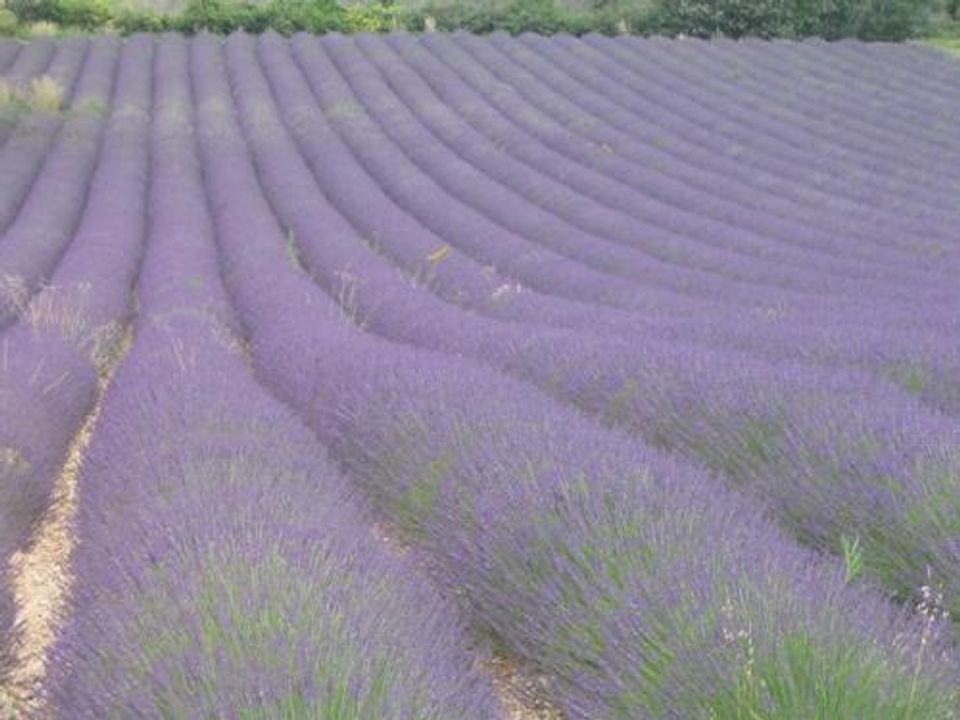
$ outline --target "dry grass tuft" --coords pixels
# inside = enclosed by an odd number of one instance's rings
[[[1,110],[10,106],[14,103],[15,97],[15,93],[13,88],[10,83],[6,78],[0,77],[0,110]]]
[[[51,37],[56,36],[60,33],[61,27],[54,22],[46,21],[38,21],[29,24],[27,28],[29,35],[34,36],[47,36]]]
[[[89,320],[84,312],[85,299],[95,290],[90,283],[82,283],[68,287],[48,286],[34,296],[22,310],[22,320],[37,334],[56,333],[84,352],[100,372],[110,365],[124,334],[124,328],[118,323],[96,325]]]
[[[57,113],[65,110],[65,88],[56,80],[47,74],[33,79],[27,87],[18,87],[5,78],[0,77],[0,110],[18,112]]]
[[[493,677],[494,689],[505,711],[505,720],[563,720],[564,715],[547,700],[545,681],[541,678],[534,678],[523,672],[516,663],[509,659],[495,656],[490,662],[490,670]]]
[[[45,75],[31,80],[29,94],[29,104],[32,111],[39,112],[45,112],[52,113],[61,111],[64,105],[65,91],[62,85],[50,76]]]

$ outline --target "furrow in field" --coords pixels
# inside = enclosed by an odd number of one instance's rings
[[[797,179],[822,193],[839,193],[886,215],[897,215],[884,207],[907,207],[900,196],[912,194],[915,179],[901,177],[909,168],[887,173],[874,172],[884,164],[878,159],[861,154],[857,155],[843,146],[792,136],[791,126],[740,113],[735,102],[714,95],[708,102],[700,95],[710,96],[708,88],[701,88],[683,76],[683,64],[666,53],[663,57],[658,51],[659,41],[637,46],[632,53],[620,53],[621,66],[608,64],[601,72],[589,62],[572,57],[550,42],[513,46],[494,37],[493,41],[520,62],[527,63],[536,58],[562,70],[565,76],[581,87],[594,90],[626,114],[641,113],[653,103],[661,113],[669,113],[673,125],[701,143],[721,143],[741,162]],[[845,177],[860,168],[864,186],[834,180],[834,175]],[[629,67],[636,68],[643,77],[625,75]],[[918,214],[923,208],[922,201],[919,208],[908,208]],[[935,218],[938,209],[931,208]]]
[[[42,671],[44,659],[40,646],[47,644],[57,602],[25,601],[30,587],[56,598],[55,576],[59,574],[52,548],[62,538],[63,524],[70,512],[69,494],[77,457],[69,454],[79,449],[85,435],[78,432],[95,403],[98,379],[113,364],[130,307],[130,290],[137,271],[142,233],[144,182],[146,162],[146,128],[149,122],[151,43],[139,37],[128,42],[121,55],[115,108],[105,132],[107,140],[77,235],[52,279],[52,284],[34,296],[21,320],[3,335],[0,392],[6,401],[0,405],[0,487],[3,491],[0,533],[4,569],[12,553],[18,552],[26,573],[15,572],[12,579],[20,578],[21,614],[25,619],[23,644],[8,643],[5,650],[14,651],[18,695],[33,693],[32,678]],[[9,594],[11,576],[5,571],[0,594]],[[0,617],[0,627],[7,629],[13,617]],[[66,456],[67,468],[54,483]]]
[[[355,42],[347,38],[328,36],[324,42],[331,46],[331,54],[368,112],[410,159],[422,163],[427,148],[444,143],[450,152],[477,170],[599,237],[613,237],[629,246],[648,243],[652,235],[666,231],[686,240],[687,253],[701,257],[706,246],[728,267],[746,267],[772,283],[778,281],[803,289],[823,284],[833,293],[848,283],[857,287],[882,277],[883,283],[873,287],[873,295],[882,295],[892,283],[912,281],[914,294],[920,281],[928,288],[932,278],[889,267],[879,275],[864,267],[864,262],[845,263],[834,255],[829,260],[809,253],[792,252],[786,245],[698,214],[660,203],[641,192],[631,191],[598,175],[599,185],[582,184],[590,173],[585,167],[565,165],[563,156],[548,152],[531,162],[514,162],[503,150],[505,145],[530,151],[536,147],[530,136],[512,135],[492,141],[473,130],[423,86],[413,74],[403,72],[403,64],[381,40],[368,36]],[[440,153],[433,167],[450,165]],[[614,213],[607,200],[616,197],[619,206]],[[546,168],[553,168],[550,182],[544,183]],[[371,67],[370,59],[379,52],[381,61]],[[428,165],[425,169],[438,179],[438,173]],[[597,202],[584,202],[584,197],[595,198]],[[378,68],[386,77],[378,77]]]
[[[840,243],[838,235],[819,232],[807,226],[755,212],[748,205],[723,201],[717,195],[697,191],[656,168],[647,168],[625,162],[565,130],[559,124],[540,116],[550,126],[538,134],[509,112],[520,105],[520,97],[509,98],[512,102],[498,103],[499,95],[489,98],[458,77],[452,69],[437,61],[413,37],[397,34],[382,42],[366,36],[359,37],[357,43],[380,70],[395,91],[408,99],[407,104],[421,120],[440,132],[454,132],[441,118],[450,122],[450,113],[455,112],[460,120],[486,136],[500,154],[506,152],[535,166],[555,179],[623,211],[642,214],[644,209],[651,206],[662,215],[672,207],[681,212],[694,208],[697,212],[748,226],[779,242],[781,251],[792,251],[782,243],[784,237],[831,257],[854,253],[847,243]],[[859,252],[853,257],[869,266],[878,262],[887,254],[892,259],[917,261],[915,255],[885,253],[875,247],[871,253]],[[604,174],[603,168],[614,165],[620,176]],[[767,248],[777,247],[767,239]],[[420,87],[424,82],[431,90]],[[803,247],[798,252],[810,252]]]
[[[21,314],[40,285],[52,275],[58,261],[70,243],[81,219],[91,183],[100,157],[101,143],[113,93],[121,46],[117,38],[100,38],[93,41],[74,104],[74,110],[64,121],[40,171],[32,183],[17,216],[0,240],[0,329],[9,326]]]
[[[28,80],[16,86],[19,93],[26,93],[28,98],[39,91],[39,99],[33,100],[34,107],[14,109],[4,123],[8,129],[9,142],[0,147],[0,165],[7,180],[0,187],[0,233],[5,232],[17,216],[41,169],[56,135],[64,120],[61,102],[72,102],[81,89],[80,83],[89,47],[88,41],[71,39],[60,44],[55,54],[46,53],[43,68],[49,61],[49,68],[42,77],[49,78],[49,82],[33,88]],[[21,56],[26,58],[32,54],[27,51],[33,48],[45,49],[44,43],[31,43]],[[0,244],[4,240],[0,234]]]
[[[901,217],[882,208],[868,207],[844,199],[842,188],[828,194],[806,180],[793,178],[793,164],[778,161],[763,167],[754,162],[744,163],[742,146],[719,135],[703,130],[656,97],[650,97],[629,112],[598,92],[598,85],[580,82],[529,52],[523,56],[523,64],[511,57],[507,48],[499,48],[478,38],[454,35],[457,44],[472,54],[481,65],[497,73],[501,80],[523,91],[523,97],[534,102],[550,116],[564,118],[565,124],[581,133],[587,133],[602,145],[607,145],[617,153],[647,164],[664,152],[675,161],[667,160],[666,166],[676,165],[678,172],[691,157],[698,169],[718,168],[721,179],[726,176],[748,184],[760,184],[765,203],[777,202],[773,192],[816,207],[819,215],[837,208],[847,214],[853,214],[865,222],[875,223],[882,220],[915,233],[916,228]],[[441,41],[428,37],[421,41],[428,47]],[[685,179],[695,184],[699,181],[696,175],[688,173]],[[670,128],[665,131],[659,125],[668,122]]]
[[[473,653],[467,650],[456,611],[409,562],[391,556],[372,535],[365,506],[329,463],[311,433],[251,378],[220,279],[210,211],[223,212],[216,204],[208,205],[197,151],[219,141],[217,110],[193,84],[206,70],[189,56],[202,41],[168,37],[159,42],[155,72],[157,109],[153,127],[149,241],[140,286],[141,310],[136,341],[107,394],[82,477],[72,614],[54,652],[50,692],[53,708],[77,718],[100,718],[114,714],[191,716],[196,715],[391,718],[494,717],[495,700]]]
[[[669,707],[694,714],[707,711],[725,666],[736,676],[736,659],[714,652],[710,632],[677,632],[696,618],[724,618],[730,610],[706,611],[713,601],[724,605],[723,572],[711,573],[702,548],[687,543],[707,531],[712,539],[710,557],[722,556],[739,577],[739,592],[761,592],[765,600],[749,607],[779,618],[782,607],[816,627],[820,616],[803,586],[802,576],[821,589],[831,573],[811,575],[808,557],[802,573],[783,558],[797,551],[781,540],[754,543],[753,532],[773,532],[762,518],[732,511],[738,500],[688,467],[666,461],[621,435],[607,433],[523,384],[461,359],[401,347],[351,329],[290,258],[282,231],[263,198],[256,173],[233,147],[207,159],[216,193],[234,200],[220,205],[220,238],[228,287],[250,335],[250,350],[264,380],[296,407],[387,517],[439,560],[453,586],[462,588],[479,622],[490,628],[511,651],[549,670],[553,694],[570,717],[632,716]],[[230,98],[215,45],[204,55],[205,99]],[[668,575],[674,585],[689,587],[685,572],[701,572],[697,598],[670,596],[668,615],[658,611],[657,589]],[[231,40],[227,50],[234,79],[258,71],[249,46],[239,37]],[[882,700],[867,689],[871,711],[881,712],[897,693]],[[751,622],[751,627],[783,627],[779,620]],[[849,587],[838,596],[867,598]],[[770,646],[751,633],[751,647]],[[648,546],[643,560],[630,554]],[[696,687],[712,685],[710,698]],[[896,675],[896,662],[881,671]],[[682,526],[687,542],[674,535]],[[699,638],[683,648],[683,638]],[[803,704],[812,698],[800,689]],[[544,614],[544,607],[564,609]]]
[[[364,260],[347,247],[337,251],[338,241],[349,244],[349,230],[341,227],[332,238],[330,216],[312,209],[324,205],[322,196],[304,191],[309,182],[290,149],[271,136],[279,130],[268,125],[268,108],[258,103],[252,144],[268,186],[283,182],[270,195],[285,226],[294,230],[301,259],[333,297],[344,298],[338,287],[338,272],[350,265],[353,281],[348,298],[354,315],[368,328],[400,341],[473,357],[504,369],[597,417],[601,422],[642,434],[650,444],[679,452],[724,474],[730,483],[747,485],[774,505],[783,523],[823,551],[838,552],[841,535],[856,530],[864,539],[870,572],[905,599],[923,583],[925,569],[938,562],[937,580],[960,587],[960,568],[948,553],[950,521],[940,522],[939,498],[946,488],[957,450],[957,429],[926,411],[900,391],[851,371],[817,370],[784,360],[772,365],[718,349],[706,350],[687,343],[621,342],[544,331],[529,337],[520,329],[471,317],[457,318],[455,310],[410,291],[404,299],[404,283],[378,268],[376,255]],[[874,503],[863,514],[865,496],[891,493],[872,475],[879,464],[886,468],[885,482],[894,482],[901,497],[881,513]],[[908,545],[887,548],[884,529],[896,526],[913,539]],[[249,99],[267,91],[247,80],[236,95]],[[511,302],[507,299],[502,312],[509,318]]]

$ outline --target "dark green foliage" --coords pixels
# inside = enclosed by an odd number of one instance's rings
[[[86,30],[95,30],[108,24],[112,16],[111,5],[105,0],[8,0],[7,7],[22,22],[46,21],[69,27],[74,27]]]
[[[437,30],[446,31],[463,30],[478,33],[502,31],[514,34],[529,32],[544,34],[568,33],[578,35],[590,32],[599,32],[609,34],[616,32],[619,18],[612,10],[577,10],[564,7],[553,0],[510,0],[502,3],[478,3],[464,2],[433,4],[414,14],[406,24],[410,30],[423,29],[427,16],[434,19]]]
[[[344,29],[343,10],[332,0],[274,0],[265,4],[219,0],[191,0],[184,12],[175,19],[177,27],[171,28],[189,33],[203,30],[225,34],[238,30],[259,33],[270,29],[288,35],[298,31],[315,32],[325,32]]]
[[[870,40],[902,40],[922,32],[935,9],[957,15],[960,0],[656,0],[652,4],[620,0],[593,0],[588,8],[572,8],[557,0],[433,0],[420,9],[387,3],[343,8],[334,0],[271,0],[257,4],[249,0],[190,0],[182,12],[163,14],[148,10],[118,9],[107,0],[8,0],[7,6],[21,23],[48,21],[64,26],[90,30],[112,27],[122,33],[175,31],[192,33],[204,30],[224,34],[239,30],[256,33],[271,30],[287,35],[297,32],[385,32],[397,29],[423,31],[430,17],[437,30],[485,33],[500,31],[516,34],[524,32],[585,34],[589,32],[713,36],[805,37],[816,36],[832,39],[854,37]]]
[[[718,35],[732,36],[793,37],[817,36],[832,39],[855,37],[867,40],[901,40],[914,36],[923,28],[934,8],[934,0],[661,0],[652,22],[658,32],[706,37]]]
[[[784,35],[790,26],[791,0],[662,0],[655,13],[654,23],[660,31],[670,34],[680,34],[705,37],[720,35],[738,37],[747,35],[771,37]]]
[[[16,15],[11,11],[4,8],[0,8],[0,35],[5,36],[18,34],[19,26]]]

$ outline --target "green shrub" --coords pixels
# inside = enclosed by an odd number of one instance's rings
[[[366,32],[387,32],[397,29],[412,29],[408,27],[411,20],[411,12],[396,5],[377,5],[353,6],[345,10],[344,22],[346,31],[351,33]]]
[[[960,0],[590,0],[589,8],[575,9],[558,4],[559,0],[433,0],[422,10],[388,3],[342,8],[333,0],[189,0],[183,11],[167,14],[141,9],[117,9],[115,0],[7,0],[8,11],[0,15],[0,34],[16,34],[23,23],[48,22],[60,26],[92,30],[112,27],[123,33],[175,31],[191,33],[203,30],[224,34],[240,29],[256,33],[271,29],[287,35],[297,32],[384,32],[396,29],[423,31],[428,16],[437,30],[488,33],[493,31],[582,34],[593,31],[612,35],[619,32],[677,34],[697,36],[823,37],[829,39],[856,37],[872,40],[900,40],[920,34],[935,8],[942,16],[960,11]]]
[[[63,26],[80,28],[84,30],[94,30],[103,27],[109,23],[112,17],[111,5],[108,0],[8,0],[7,8],[12,11],[20,22],[50,22]]]
[[[566,33],[580,35],[590,32],[615,34],[624,15],[611,7],[598,10],[577,10],[559,6],[555,0],[510,0],[499,4],[464,2],[430,4],[421,10],[412,12],[405,23],[407,28],[413,30],[423,30],[428,16],[434,19],[437,30],[444,31],[464,30],[476,33],[487,33],[501,31],[515,34],[530,32],[545,34]]]
[[[55,21],[62,25],[81,28],[85,30],[95,30],[108,24],[112,16],[111,7],[108,0],[58,0],[59,10],[59,19]]]
[[[20,33],[20,26],[17,17],[12,11],[5,8],[0,8],[0,36],[12,36]]]
[[[655,21],[658,30],[671,34],[681,34],[702,37],[721,35],[735,37],[750,35],[765,37],[790,35],[791,10],[789,6],[790,0],[663,0],[655,13]]]
[[[868,40],[902,40],[916,35],[925,25],[933,9],[935,0],[661,0],[655,15],[656,30],[670,34],[684,34],[705,37],[720,35],[735,37],[749,35],[765,37],[798,37],[817,36],[826,38],[857,37]]]
[[[332,0],[272,0],[267,3],[257,4],[245,1],[237,2],[233,0],[191,0],[181,13],[164,17],[162,23],[166,29],[189,33],[203,30],[221,34],[242,30],[253,33],[260,33],[271,29],[286,35],[301,31],[316,33],[345,29],[345,11]],[[124,29],[136,26],[136,17],[130,17],[123,22]]]
[[[125,35],[141,32],[150,33],[159,33],[174,29],[170,16],[152,11],[145,11],[122,9],[113,17],[113,24],[117,31]]]

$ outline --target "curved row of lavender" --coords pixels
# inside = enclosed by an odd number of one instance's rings
[[[44,154],[40,169],[21,169],[11,179],[15,185],[28,178],[26,185],[29,189],[0,239],[0,329],[9,326],[22,311],[35,291],[50,274],[72,239],[82,215],[89,184],[100,156],[101,141],[114,86],[121,44],[119,39],[102,38],[91,43],[75,93],[73,111],[61,119],[60,113],[42,115],[41,120],[47,120],[58,129],[51,145]],[[12,147],[20,147],[21,143],[11,140]]]
[[[139,288],[140,306],[136,339],[109,388],[81,477],[72,601],[65,629],[53,652],[49,697],[57,717],[262,717],[433,720],[495,717],[496,700],[469,652],[455,607],[440,597],[410,559],[396,558],[374,535],[367,510],[327,460],[311,432],[253,381],[231,328],[236,325],[221,286],[200,168],[196,160],[186,40],[174,37],[157,41],[147,247]]]
[[[309,157],[315,158],[315,168],[326,184],[327,190],[367,237],[399,253],[418,278],[425,276],[456,300],[477,298],[489,302],[491,291],[514,286],[487,267],[481,277],[467,278],[457,267],[461,258],[447,256],[437,268],[425,259],[449,237],[481,260],[504,268],[529,287],[589,300],[617,304],[655,314],[638,320],[630,331],[695,338],[709,331],[710,335],[723,334],[723,341],[751,345],[751,350],[782,354],[838,355],[847,363],[870,363],[880,371],[915,382],[918,375],[928,375],[921,390],[925,397],[939,401],[956,396],[956,347],[945,343],[937,333],[905,333],[909,341],[891,349],[882,334],[858,329],[857,343],[849,343],[850,326],[842,328],[846,344],[835,344],[828,328],[819,327],[822,323],[808,322],[802,335],[795,327],[796,317],[783,317],[776,304],[769,307],[774,319],[764,319],[763,326],[778,322],[778,343],[765,343],[751,334],[760,308],[738,319],[720,318],[701,303],[697,323],[676,327],[677,303],[661,292],[651,295],[648,287],[641,291],[625,283],[572,268],[552,255],[524,248],[501,229],[488,222],[475,222],[449,206],[448,198],[431,196],[421,184],[413,186],[404,172],[396,183],[386,180],[384,186],[405,193],[403,201],[413,202],[421,219],[428,212],[428,222],[438,231],[434,236],[401,215],[388,218],[394,233],[383,233],[379,218],[369,216],[370,198],[383,196],[381,188],[345,162],[329,163],[327,158],[344,156],[343,149],[329,139],[330,131],[322,120],[298,116],[291,122],[294,129],[307,137]],[[529,311],[540,321],[554,316],[558,322],[596,328],[598,316],[566,305],[564,312],[545,313],[542,307]],[[419,246],[397,248],[392,234],[400,231],[420,236]],[[336,125],[341,114],[334,103],[326,105],[331,122]],[[353,147],[369,145],[368,133],[360,133]],[[663,328],[659,316],[670,316],[670,328]],[[352,116],[341,121],[348,126],[356,123]],[[625,322],[618,329],[624,332]]]
[[[319,153],[306,145],[319,134],[304,130],[300,149],[288,140],[271,104],[270,87],[276,90],[278,104],[301,130],[316,127],[308,107],[298,100],[309,93],[279,38],[261,41],[261,55],[271,83],[246,70],[236,95],[247,116],[247,135],[268,195],[282,222],[298,240],[304,262],[330,294],[338,296],[361,323],[390,338],[477,358],[496,365],[598,416],[604,423],[636,429],[653,445],[679,450],[770,499],[786,526],[822,550],[839,553],[843,536],[861,535],[866,569],[906,601],[930,581],[943,585],[952,606],[960,595],[960,563],[952,529],[956,519],[942,504],[951,493],[958,460],[956,424],[938,417],[894,387],[857,372],[806,367],[795,362],[770,364],[738,354],[704,349],[691,344],[591,338],[580,333],[542,331],[533,336],[528,328],[480,319],[413,288],[380,257],[364,249],[358,234],[325,202],[298,151],[308,158],[323,158],[328,174],[342,173],[333,152]],[[500,317],[521,321],[529,317],[508,295],[497,304]],[[413,247],[417,236],[398,234],[399,223],[384,224],[382,233]],[[367,222],[383,209],[367,196]],[[240,60],[241,40],[234,40],[237,63],[253,64],[252,53]],[[331,75],[309,66],[306,75],[331,81]],[[530,306],[537,299],[529,292],[519,298]]]
[[[956,67],[921,50],[844,45],[670,42],[656,40],[392,35],[385,38],[232,38],[223,56],[212,38],[195,40],[190,78],[182,66],[186,43],[166,40],[164,69],[173,137],[154,140],[162,156],[173,147],[163,190],[103,231],[108,247],[76,278],[133,278],[138,254],[129,229],[149,215],[153,227],[184,222],[208,242],[198,167],[204,171],[222,251],[221,270],[239,311],[239,323],[216,285],[212,255],[155,229],[163,262],[149,262],[142,283],[144,328],[107,416],[138,421],[110,420],[85,483],[100,490],[85,507],[77,620],[58,653],[57,703],[70,718],[69,696],[88,686],[82,713],[149,712],[195,682],[207,682],[210,712],[226,712],[248,701],[250,688],[289,688],[274,664],[257,665],[244,653],[207,662],[196,645],[118,688],[104,684],[105,662],[143,668],[144,638],[174,617],[158,611],[149,627],[135,621],[146,600],[134,587],[185,598],[210,578],[189,542],[231,537],[255,557],[272,542],[302,576],[327,571],[302,562],[296,538],[331,526],[333,555],[355,557],[349,526],[368,522],[362,511],[340,510],[346,489],[334,471],[332,513],[318,513],[281,459],[259,445],[261,426],[233,420],[262,405],[280,434],[315,441],[244,376],[231,337],[245,331],[264,381],[297,410],[388,520],[440,564],[440,577],[468,598],[475,620],[515,654],[548,670],[558,698],[574,718],[815,713],[822,696],[837,697],[839,717],[950,717],[956,704],[955,658],[938,639],[945,610],[960,604],[960,508],[955,504],[960,406],[958,315]],[[11,226],[0,239],[0,269],[23,278],[0,323],[57,303],[43,285],[74,236],[98,158],[118,41],[108,39],[22,47],[7,66],[26,80],[49,60],[88,112],[26,118],[0,151],[0,167],[18,168],[2,198]],[[245,445],[285,480],[267,490],[214,466],[217,481],[170,499],[144,445],[151,426],[170,430],[173,468],[185,467],[197,448]],[[904,605],[897,612],[872,590],[847,586],[857,570],[807,555],[770,526],[768,512],[804,542],[830,554],[856,539],[864,571]],[[399,687],[432,686],[455,704],[484,696],[459,649],[452,650],[463,677],[400,677]],[[299,592],[272,563],[252,576],[227,558],[239,574],[209,592],[248,582],[256,603],[260,580]],[[129,526],[144,543],[118,544],[113,509],[136,486]],[[181,586],[153,574],[145,546],[160,548],[187,580]],[[272,537],[251,538],[227,516],[247,517],[255,501]],[[648,447],[676,450],[745,492],[737,495],[693,466],[665,460]],[[364,584],[337,600],[377,612],[383,597]],[[203,161],[194,158],[188,85],[195,85]],[[81,408],[85,396],[61,382],[45,401]],[[225,518],[206,527],[194,503],[209,508],[222,485]],[[16,355],[32,358],[23,322],[7,331]],[[221,679],[243,665],[259,679],[231,687]],[[118,568],[118,585],[98,585],[105,557]],[[99,244],[96,233],[77,237],[66,258]],[[119,649],[103,644],[104,629],[131,634]],[[440,609],[449,643],[458,649],[456,621]],[[184,542],[170,542],[171,514],[182,523]],[[295,691],[282,711],[309,712]],[[190,624],[218,609],[193,605]],[[298,512],[264,498],[292,496]],[[229,614],[232,638],[250,638]],[[181,377],[186,390],[157,394]],[[316,617],[306,601],[288,611]],[[321,464],[315,449],[292,454]],[[428,652],[412,641],[417,667]],[[863,88],[839,86],[853,74]]]
[[[486,628],[507,651],[546,670],[554,681],[552,692],[570,717],[727,717],[751,713],[814,713],[822,695],[831,697],[835,717],[912,717],[920,702],[932,704],[925,710],[948,718],[955,700],[952,651],[943,645],[930,656],[925,689],[915,688],[917,651],[943,628],[939,616],[910,617],[871,591],[847,585],[840,568],[792,545],[770,525],[761,501],[731,493],[697,469],[663,457],[620,434],[608,432],[523,384],[463,359],[394,344],[351,328],[300,267],[300,258],[264,198],[241,128],[268,136],[278,133],[249,38],[237,35],[228,41],[229,74],[217,39],[194,39],[192,75],[198,98],[198,133],[222,256],[224,280],[248,334],[251,353],[266,383],[297,409],[393,526],[439,562],[438,575],[469,602],[479,627]],[[427,329],[437,320],[422,288],[408,296],[398,291],[389,296]],[[276,194],[293,193],[299,180],[280,171],[262,179],[264,187],[289,176]],[[291,204],[306,213],[316,201],[291,194]],[[318,247],[329,247],[324,234],[337,226],[315,227]],[[339,312],[354,311],[345,287]]]
[[[21,320],[0,334],[0,512],[0,566],[5,568],[12,553],[25,545],[34,526],[50,502],[54,481],[66,458],[68,447],[94,402],[98,378],[117,347],[130,306],[130,292],[138,266],[145,209],[142,201],[146,172],[146,144],[151,100],[151,42],[135,37],[127,42],[119,54],[115,96],[105,130],[104,148],[83,207],[83,217],[64,256],[46,287],[31,299]],[[14,606],[4,600],[0,612],[0,635],[12,627]],[[5,571],[0,578],[0,597],[9,598],[9,576]],[[101,68],[109,78],[113,68]]]
[[[374,176],[363,184],[364,192],[344,198],[357,181],[352,170],[349,184],[342,181],[343,169],[318,160],[321,154],[343,155],[343,150],[327,139],[330,133],[324,121],[297,115],[290,126],[305,138],[319,175],[334,189],[328,190],[366,237],[387,245],[394,239],[370,216],[367,198],[382,195],[381,187],[423,224],[414,232],[407,218],[391,218],[391,227],[421,236],[419,248],[436,248],[445,241],[512,275],[515,280],[535,289],[647,311],[648,315],[632,329],[649,337],[652,332],[672,339],[717,336],[723,346],[739,345],[775,358],[803,356],[843,364],[864,365],[886,377],[890,377],[942,409],[956,409],[959,399],[957,346],[943,336],[942,325],[925,333],[906,329],[891,341],[888,331],[891,307],[872,300],[870,310],[851,313],[843,301],[842,322],[824,324],[823,317],[837,315],[830,306],[802,314],[788,296],[775,293],[770,301],[755,292],[739,293],[727,283],[717,284],[717,295],[739,298],[749,311],[732,315],[723,303],[702,304],[692,320],[685,303],[683,324],[677,325],[678,307],[661,293],[651,296],[620,282],[597,282],[596,273],[576,274],[553,257],[527,249],[502,229],[455,206],[448,195],[430,182],[410,182],[411,172],[397,166],[397,151],[376,137],[377,129],[364,129],[363,105],[325,80],[317,92],[332,127],[343,130],[345,139]],[[423,110],[421,116],[434,127],[453,126],[457,119],[434,98],[409,74],[383,44],[366,37],[359,42],[369,54],[385,58],[377,66],[391,77],[399,75],[406,81],[390,83]],[[438,289],[445,291],[444,276],[450,273],[449,293],[459,300],[467,290],[462,273],[455,273],[458,258],[447,258],[440,268],[429,268]],[[697,285],[691,292],[700,294],[704,283],[689,280],[678,283],[676,269],[664,264],[660,273],[669,278],[673,288]],[[411,145],[405,162],[427,155],[434,138],[426,137],[422,142]],[[423,266],[431,251],[405,247],[404,261]],[[369,67],[360,67],[352,74],[359,86],[375,84]],[[385,117],[384,130],[396,135],[404,125],[393,112]],[[310,77],[326,77],[335,72],[330,64],[315,62]],[[581,313],[573,313],[562,320],[596,328],[596,314],[585,324]],[[953,288],[944,273],[921,282],[938,282],[950,292]],[[383,105],[383,92],[372,88],[365,97]],[[907,308],[891,308],[913,322],[917,313]],[[333,60],[350,65],[346,51],[332,53]],[[487,285],[511,287],[488,272]],[[529,136],[513,139],[516,146],[530,148]],[[909,259],[901,254],[891,259],[895,269]],[[397,35],[390,40],[411,45],[413,40]],[[443,64],[424,62],[421,67],[442,70]],[[949,323],[955,314],[949,305],[944,314]],[[449,131],[459,139],[466,133],[460,128]],[[418,266],[412,271],[420,277],[428,271]],[[594,253],[594,246],[582,246],[583,253]],[[357,106],[351,114],[341,111],[352,104]],[[489,301],[481,286],[476,292]],[[876,328],[863,328],[865,322],[874,323]]]
[[[685,321],[680,328],[672,326],[669,331],[653,323],[642,328],[645,337],[653,332],[671,339],[721,335],[723,346],[750,344],[751,351],[784,357],[838,355],[847,364],[865,365],[907,386],[940,408],[955,409],[960,398],[957,346],[937,331],[926,333],[904,332],[892,343],[886,330],[887,317],[873,319],[878,322],[882,319],[885,325],[871,332],[862,328],[864,318],[862,313],[841,329],[823,328],[823,308],[799,328],[795,308],[775,311],[775,315],[790,313],[791,317],[777,317],[776,342],[768,342],[770,319],[758,324],[756,317],[720,317],[715,306],[711,312],[700,311],[697,323]],[[456,117],[442,106],[412,73],[403,73],[403,63],[383,45],[369,38],[362,38],[358,44],[373,58],[383,58],[375,65],[385,74],[393,89],[402,96],[410,98],[409,105],[427,109],[421,116],[427,124],[436,127],[430,118],[442,118],[445,122],[438,127],[456,126]],[[437,216],[445,222],[438,233],[471,251],[481,241],[487,262],[497,262],[504,254],[491,257],[491,231],[484,227],[482,232],[464,226],[462,214],[451,211],[445,197],[427,195],[421,186],[413,193],[408,190],[400,202],[409,209],[407,198],[414,194],[414,208],[427,208],[418,214],[425,224],[436,227]],[[369,131],[358,136],[356,119],[337,124],[335,108],[336,99],[325,105],[335,127],[344,127],[345,137],[364,159],[375,153],[369,146],[374,144]],[[352,86],[376,84],[376,71],[349,58],[350,48],[342,48],[330,55],[332,59],[348,68],[354,67]],[[394,172],[392,177],[378,174],[378,178],[387,188],[404,187],[407,174]],[[382,86],[369,89],[364,98],[382,106],[388,93]],[[394,113],[385,117],[381,127],[394,135],[403,124]],[[334,71],[330,65],[314,63],[312,77],[325,76]],[[513,135],[514,145],[531,150],[530,135]],[[435,140],[427,136],[423,143],[411,146],[410,158],[424,154],[419,149]],[[306,140],[315,148],[318,142],[315,121]],[[426,62],[419,65],[425,71],[443,69],[443,64]],[[415,44],[404,35],[391,38],[410,46]],[[514,271],[519,280],[526,281],[525,267]],[[605,287],[585,278],[583,283],[595,289]],[[892,259],[896,266],[904,265],[906,257],[898,256]],[[450,131],[459,139],[465,134],[459,126]],[[548,169],[558,164],[544,160],[539,166]],[[450,141],[450,147],[456,152],[463,145]],[[361,226],[367,234],[380,235],[377,231]],[[581,177],[571,170],[565,177]],[[366,213],[361,221],[369,225],[370,221]],[[473,244],[464,247],[462,237]],[[851,342],[850,333],[855,333],[856,342]],[[787,300],[782,297],[776,302],[782,304]],[[836,337],[843,337],[843,343],[836,342]],[[763,335],[757,339],[757,327]],[[342,88],[338,97],[345,96]],[[319,94],[323,103],[323,89]]]
[[[49,66],[52,77],[56,78],[57,66],[50,66],[55,46],[54,41],[34,42],[24,44],[8,39],[0,50],[0,77],[7,93],[11,95],[28,90],[32,80],[39,78]],[[19,114],[13,97],[9,97],[5,103],[0,103],[0,147],[5,143],[16,124]]]
[[[0,160],[6,170],[4,183],[0,188],[0,231],[6,231],[31,190],[53,140],[62,124],[62,114],[50,108],[39,107],[27,112],[11,112],[5,123],[7,140],[0,148]],[[31,43],[19,54],[17,63],[3,76],[10,86],[20,92],[29,93],[30,79],[37,79],[40,71],[58,87],[64,89],[64,101],[71,103],[82,92],[79,83],[89,45],[88,41],[71,38],[55,46],[51,43]]]

